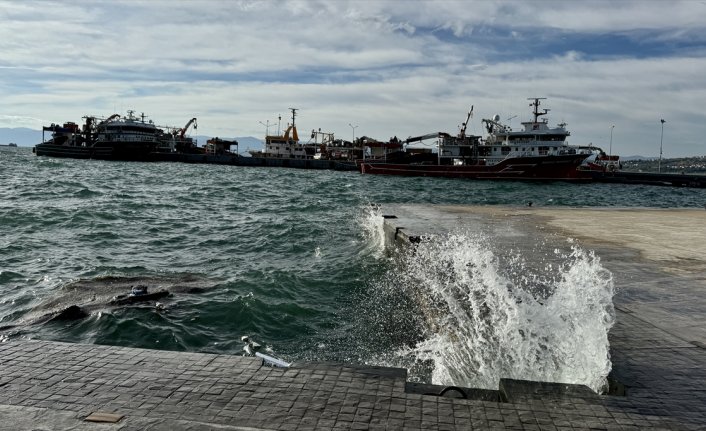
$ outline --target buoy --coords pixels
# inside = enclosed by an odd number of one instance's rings
[[[145,285],[139,285],[135,286],[132,286],[129,296],[137,296],[146,295],[147,293],[147,286]]]

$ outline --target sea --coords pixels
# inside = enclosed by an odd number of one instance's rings
[[[393,252],[384,248],[381,207],[394,204],[430,204],[536,206],[702,208],[706,202],[706,189],[607,184],[535,183],[376,176],[349,172],[192,164],[123,162],[36,157],[28,147],[0,153],[0,342],[34,339],[246,356],[244,336],[261,346],[261,351],[288,362],[325,361],[408,368],[411,381],[458,386],[496,388],[500,377],[585,383],[600,392],[610,368],[607,335],[614,321],[614,277],[593,251],[571,243],[560,249],[534,250],[531,257],[518,250],[497,250],[492,232],[458,232],[423,242],[414,252]],[[138,303],[120,302],[138,285],[152,293],[167,290],[171,296]],[[74,304],[85,313],[79,318],[64,318],[61,312]]]

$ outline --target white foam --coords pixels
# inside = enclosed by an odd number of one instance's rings
[[[370,253],[376,258],[380,258],[384,256],[385,249],[384,220],[383,216],[379,207],[375,205],[367,205],[362,210],[358,218],[358,224],[361,228],[363,239],[367,247],[366,251]]]
[[[480,235],[460,233],[423,242],[414,250],[404,256],[403,267],[396,269],[395,287],[408,290],[424,316],[425,328],[424,339],[415,346],[398,350],[396,364],[429,361],[433,362],[432,383],[436,384],[497,389],[500,378],[583,384],[598,392],[604,390],[610,366],[608,332],[615,320],[612,300],[614,289],[611,273],[601,266],[599,257],[571,243],[568,251],[546,252],[547,256],[524,255],[518,250],[492,251],[494,245],[491,240]]]

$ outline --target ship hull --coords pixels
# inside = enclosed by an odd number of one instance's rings
[[[575,154],[570,155],[523,157],[508,159],[494,165],[450,165],[367,163],[361,163],[361,173],[368,174],[406,176],[421,176],[455,178],[501,180],[505,179],[518,180],[551,181],[555,180],[576,181],[590,181],[592,178],[590,174],[577,169],[585,159],[586,155]]]
[[[95,146],[91,147],[59,145],[46,142],[35,146],[34,151],[37,156],[42,156],[62,158],[89,159],[127,161],[176,162],[202,164],[214,164],[244,166],[280,167],[304,169],[357,171],[358,167],[352,162],[329,160],[276,158],[244,157],[234,154],[228,154],[218,155],[201,153],[197,154],[150,151],[151,147],[138,147],[134,146],[121,148],[105,146]]]
[[[280,167],[302,169],[327,170],[333,170],[356,171],[359,169],[353,161],[345,161],[318,159],[302,159],[280,158],[258,157],[240,157],[240,165],[246,166]]]
[[[45,142],[35,146],[34,151],[37,156],[44,156],[62,158],[108,160],[131,161],[150,161],[152,152],[154,146],[151,142],[149,146],[136,144],[124,146],[76,146],[60,145],[49,142]]]
[[[221,155],[205,154],[161,153],[153,153],[150,160],[157,161],[164,161],[188,163],[215,164],[242,166],[265,167],[280,167],[302,169],[325,170],[334,170],[357,171],[358,169],[354,162],[346,162],[330,160],[304,159],[275,158],[253,157],[246,157],[235,154],[225,154]]]

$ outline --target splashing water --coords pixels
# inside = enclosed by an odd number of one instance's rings
[[[373,257],[378,258],[383,257],[385,250],[384,219],[380,207],[372,204],[362,208],[362,210],[358,217],[358,225],[361,227],[364,241],[367,246],[367,250]]]
[[[378,289],[402,289],[415,303],[424,323],[420,342],[396,351],[396,365],[405,364],[410,370],[410,377],[414,379],[414,363],[432,364],[431,382],[435,384],[497,389],[500,378],[583,384],[598,392],[604,391],[611,366],[609,355],[608,332],[614,322],[612,273],[602,267],[599,258],[575,245],[564,253],[558,249],[540,256],[515,250],[499,250],[497,244],[482,236],[459,233],[443,238],[432,238],[401,254],[401,266]]]

